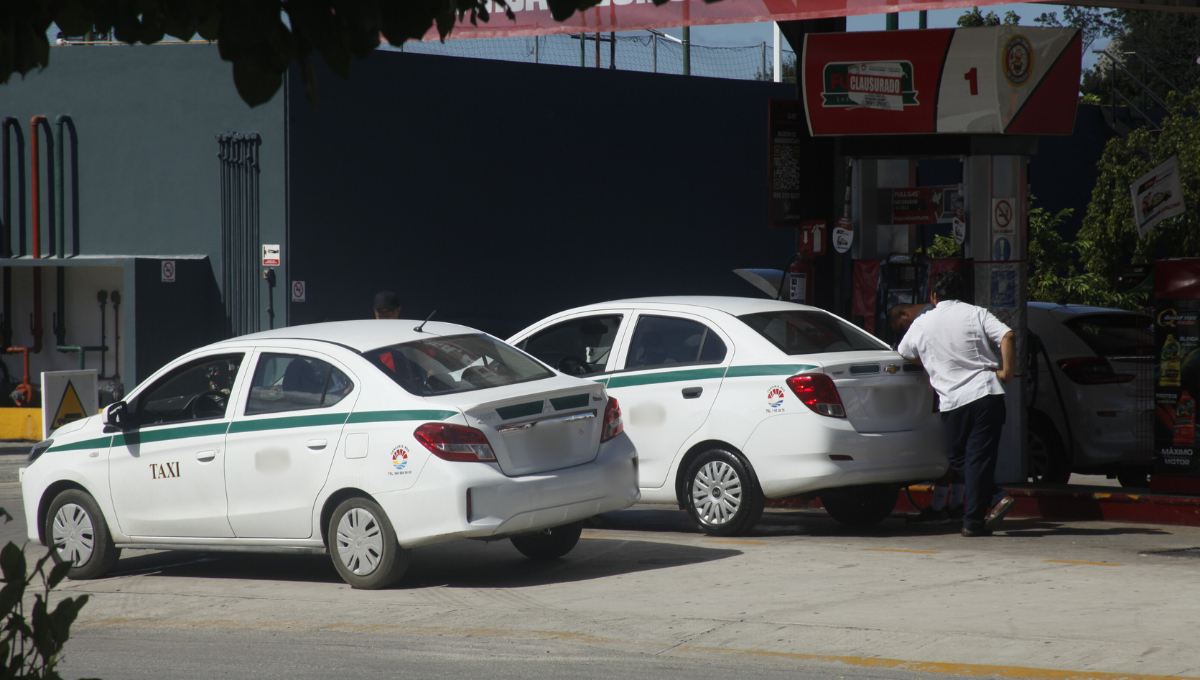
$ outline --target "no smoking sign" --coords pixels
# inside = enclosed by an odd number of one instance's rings
[[[1013,222],[1014,212],[1012,203],[1012,199],[1004,198],[999,199],[993,199],[993,228],[1000,230],[1009,229]]]
[[[291,285],[291,302],[306,302],[306,285],[304,281],[293,281]]]

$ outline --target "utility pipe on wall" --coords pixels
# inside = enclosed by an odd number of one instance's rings
[[[56,150],[56,162],[54,170],[56,197],[56,212],[55,216],[57,237],[57,257],[61,259],[65,258],[65,183],[66,167],[64,163],[64,157],[67,137],[64,133],[64,127],[67,123],[73,126],[73,121],[69,115],[62,114],[56,117],[55,121],[58,144]],[[78,243],[75,243],[75,252],[78,252]],[[77,232],[74,238],[78,238]]]
[[[14,117],[9,116],[4,118],[0,128],[0,134],[2,134],[2,148],[3,160],[0,199],[2,206],[0,229],[0,256],[7,258],[12,258],[11,238],[12,234],[11,209],[11,185],[10,128],[15,128],[20,122]]]
[[[0,216],[0,256],[7,259],[13,256],[11,241],[13,231],[11,217],[11,184],[10,127],[17,135],[19,122],[15,117],[4,117],[0,127],[0,135],[2,135],[2,147],[3,161],[0,193],[2,205]],[[3,298],[0,320],[0,340],[5,346],[12,340],[12,272],[10,267],[3,267],[3,290],[1,294]]]
[[[31,196],[32,200],[31,213],[32,217],[31,231],[32,255],[33,259],[40,259],[40,159],[39,126],[46,126],[46,141],[48,150],[52,150],[53,142],[47,117],[42,115],[32,117],[30,122],[31,164]],[[33,267],[33,309],[30,328],[34,341],[30,351],[39,354],[42,348],[41,271],[40,267]]]

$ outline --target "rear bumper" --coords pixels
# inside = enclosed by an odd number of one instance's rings
[[[947,464],[941,426],[937,418],[931,417],[922,429],[883,433],[859,433],[845,420],[805,414],[787,414],[769,418],[761,423],[746,443],[743,451],[754,467],[765,495],[769,498],[780,498],[826,488],[875,483],[904,483],[934,479],[944,474]],[[852,460],[832,460],[831,455],[851,456]]]
[[[571,523],[602,513],[629,507],[639,499],[634,446],[627,436],[623,434],[601,445],[596,459],[589,463],[545,473],[509,478],[492,465],[431,460],[411,489],[376,495],[376,499],[388,514],[400,542],[406,548],[458,538],[497,538]]]

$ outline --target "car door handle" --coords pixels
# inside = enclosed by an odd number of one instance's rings
[[[693,399],[698,398],[701,396],[703,389],[702,387],[690,387],[682,389],[682,394],[685,399]]]
[[[207,450],[203,451],[197,452],[196,456],[199,461],[203,462],[207,462],[211,461],[215,458],[217,454],[217,450]]]
[[[307,448],[314,450],[321,450],[327,447],[327,440],[323,439],[314,439],[307,442]]]

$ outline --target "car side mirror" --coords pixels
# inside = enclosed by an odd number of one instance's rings
[[[104,412],[102,417],[102,421],[105,426],[119,430],[125,430],[130,428],[130,421],[127,403],[122,401],[113,404],[107,407]]]

